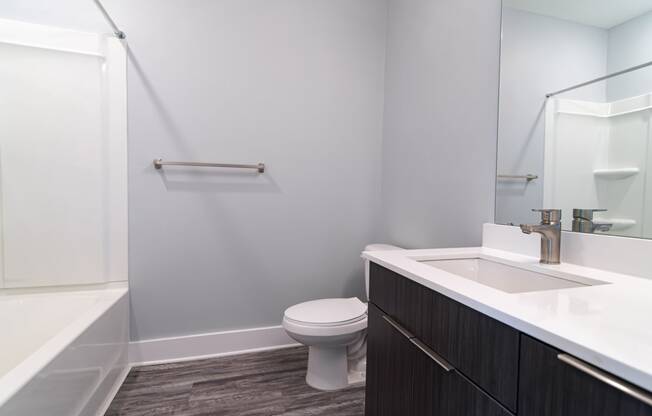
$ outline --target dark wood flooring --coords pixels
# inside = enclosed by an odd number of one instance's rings
[[[204,415],[273,416],[323,415],[336,416],[362,416],[364,406],[364,386],[358,386],[335,392],[322,392],[309,387],[305,381],[308,351],[306,346],[226,357],[177,363],[137,367],[132,369],[104,416],[200,416]]]

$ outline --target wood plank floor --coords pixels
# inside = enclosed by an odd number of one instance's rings
[[[187,362],[139,367],[132,369],[104,416],[200,416],[204,415],[273,416],[323,415],[336,416],[362,416],[364,406],[364,386],[358,386],[335,392],[322,392],[311,388],[305,382],[308,350],[305,346],[287,349]]]

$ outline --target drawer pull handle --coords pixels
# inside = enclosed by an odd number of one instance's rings
[[[431,359],[439,366],[447,372],[454,370],[454,367],[445,360],[422,342],[418,339],[406,329],[396,322],[391,318],[383,314],[382,318],[396,330],[407,339],[414,345]]]
[[[383,314],[382,318],[388,323],[402,335],[409,340],[415,337],[414,336],[414,335],[400,325],[391,318]]]
[[[652,395],[630,384],[617,379],[605,372],[567,354],[558,354],[557,358],[561,361],[578,370],[614,388],[631,397],[649,405],[652,406]]]
[[[427,346],[423,342],[416,338],[413,338],[409,340],[420,350],[432,360],[440,367],[447,372],[451,372],[455,368],[440,356]]]

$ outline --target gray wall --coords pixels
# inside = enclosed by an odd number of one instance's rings
[[[366,243],[381,239],[408,247],[427,247],[479,245],[482,222],[492,221],[496,133],[500,1],[444,0],[389,0],[389,10],[384,0],[139,0],[105,0],[105,5],[127,33],[129,46],[130,200],[130,274],[133,339],[142,339],[279,324],[284,307],[311,298],[360,295],[363,288],[361,251]],[[106,25],[87,0],[29,0],[13,0],[0,4],[0,16],[95,31],[107,31]],[[157,173],[150,164],[155,157],[184,160],[266,162],[270,170],[260,177],[247,173],[168,169]]]
[[[537,174],[541,178],[528,184],[524,181],[498,181],[496,192],[496,223],[522,223],[538,221],[537,214],[531,213],[530,208],[542,208],[543,198],[544,122],[545,94],[600,76],[604,75],[607,67],[607,46],[608,34],[606,30],[558,19],[505,8],[503,15],[503,27],[500,104],[500,122],[498,152],[498,173],[508,175]],[[600,101],[605,101],[605,84],[601,83],[565,94],[565,98],[585,99]]]
[[[140,0],[115,9],[115,16],[128,33],[131,56],[129,76],[130,134],[130,270],[133,338],[138,339],[280,324],[285,307],[313,298],[362,295],[364,281],[360,252],[374,237],[379,192],[385,24],[386,8],[376,0],[252,0],[196,0],[191,2],[168,0]],[[265,175],[174,169],[155,172],[150,165],[153,158],[161,156],[169,159],[238,162],[264,161],[269,167]]]
[[[610,73],[637,65],[645,62],[652,61],[652,12],[651,12],[609,29],[608,69]],[[652,92],[652,68],[650,67],[625,75],[610,79],[607,83],[607,94],[610,101],[617,100]]]
[[[391,0],[389,10],[382,177],[382,223],[386,240],[405,247],[467,246],[481,244],[481,223],[493,220],[500,26],[500,1],[448,0]]]
[[[191,0],[105,0],[106,7],[128,35],[129,54],[130,282],[133,339],[142,339],[280,324],[285,307],[313,298],[362,295],[363,291],[363,264],[359,254],[366,244],[375,240],[379,201],[385,49],[386,8],[384,0]],[[3,4],[0,16],[104,32],[108,28],[88,2],[69,0],[56,6],[36,0],[29,7],[17,1]],[[158,173],[151,166],[155,157],[182,160],[267,163],[266,175],[171,168]]]

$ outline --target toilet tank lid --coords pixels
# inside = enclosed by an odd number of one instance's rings
[[[370,244],[365,247],[365,251],[387,251],[404,250],[401,248],[396,246],[385,244]]]

